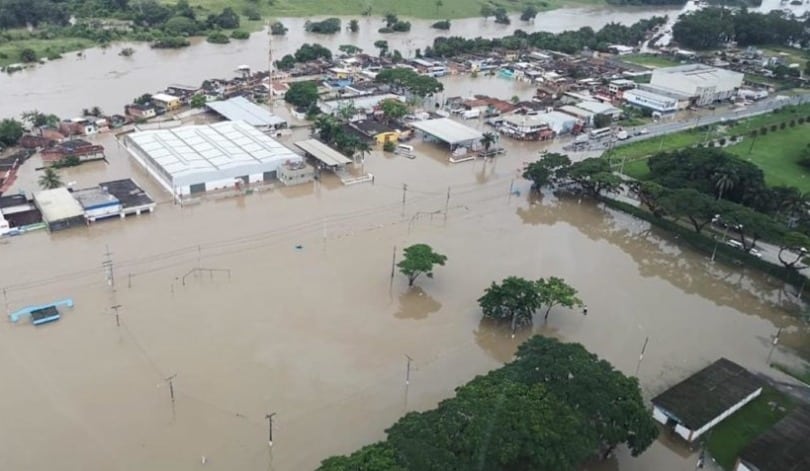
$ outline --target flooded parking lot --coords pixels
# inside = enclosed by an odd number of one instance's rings
[[[156,213],[53,234],[41,232],[14,238],[0,247],[5,269],[0,277],[8,309],[70,297],[77,303],[59,322],[38,329],[26,323],[0,327],[0,371],[4,371],[4,400],[0,405],[0,469],[200,469],[310,470],[328,455],[347,452],[383,437],[383,430],[405,411],[432,407],[455,387],[511,358],[516,346],[533,332],[581,343],[628,374],[638,373],[647,398],[719,357],[727,357],[755,371],[766,371],[770,337],[781,326],[783,347],[773,357],[789,362],[808,355],[808,327],[797,320],[794,293],[758,274],[710,262],[641,222],[581,200],[529,195],[529,184],[516,176],[524,161],[534,160],[536,149],[505,141],[509,153],[495,160],[451,165],[436,147],[416,142],[416,160],[373,153],[363,168],[375,174],[375,183],[345,187],[329,176],[319,183],[210,200],[180,209],[106,136],[109,163],[94,163],[65,171],[64,178],[82,188],[113,177],[133,176],[160,202]],[[513,339],[499,326],[483,323],[475,301],[490,282],[508,276],[561,276],[580,290],[590,315],[560,310]],[[392,252],[415,242],[426,242],[448,256],[448,264],[410,290],[402,276],[391,277]],[[616,459],[587,469],[693,470],[695,457],[662,439],[638,459],[621,450]],[[108,246],[114,266],[114,284],[108,284],[102,264]],[[275,412],[273,454],[268,448],[266,414]],[[36,175],[26,166],[18,184],[30,190]],[[406,354],[413,358],[410,386],[405,389]],[[642,363],[637,360],[645,337],[650,341]],[[174,375],[174,406],[166,378]],[[121,327],[116,326],[113,305],[119,305]]]

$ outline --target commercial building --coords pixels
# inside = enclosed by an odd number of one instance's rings
[[[75,158],[82,162],[94,160],[101,160],[105,158],[104,147],[100,145],[97,145],[81,139],[71,139],[54,145],[54,146],[43,149],[41,155],[43,162],[50,163],[55,163],[70,158]]]
[[[523,115],[512,114],[501,117],[500,122],[499,131],[504,135],[521,140],[545,140],[553,138],[555,133],[550,128],[547,122],[538,115]]]
[[[425,140],[430,141],[444,143],[453,151],[459,148],[463,148],[475,150],[481,146],[480,142],[483,136],[483,134],[477,130],[455,121],[449,118],[438,118],[414,122],[410,125],[420,132]]]
[[[26,198],[25,195],[18,194],[16,195],[9,195],[0,197],[0,235],[12,231],[24,231],[30,228],[41,228],[42,216],[40,212],[33,203]]]
[[[663,114],[674,113],[679,109],[679,103],[677,99],[672,97],[640,89],[631,89],[623,92],[623,98],[627,104],[641,108],[646,109]]]
[[[165,189],[174,195],[181,196],[273,180],[280,165],[287,161],[301,161],[302,157],[252,126],[240,121],[228,121],[209,125],[185,126],[178,128],[137,132],[124,136],[121,142],[128,150],[131,156],[145,168]]]
[[[34,203],[41,213],[43,221],[46,223],[48,229],[53,232],[66,229],[75,226],[85,224],[84,210],[80,204],[66,188],[61,187],[55,189],[43,190],[33,195]]]
[[[388,93],[384,94],[366,95],[353,97],[341,98],[319,102],[318,105],[323,113],[334,115],[340,110],[347,107],[352,107],[360,113],[371,113],[381,102],[392,99],[404,102],[405,98],[399,95]]]
[[[287,128],[288,124],[286,120],[280,117],[275,115],[265,108],[258,105],[241,96],[238,96],[227,100],[210,102],[206,104],[208,109],[231,121],[241,121],[253,126],[263,131],[275,131]]]
[[[131,214],[139,215],[144,212],[153,212],[156,205],[154,200],[132,179],[123,179],[110,181],[100,183],[99,185],[102,189],[116,198],[119,202],[121,206],[120,217],[124,217]]]
[[[797,471],[810,470],[810,406],[803,405],[797,407],[772,427],[756,438],[741,451],[734,469],[736,471]]]
[[[295,145],[309,156],[319,161],[319,168],[325,168],[337,172],[343,170],[347,164],[352,162],[350,159],[326,144],[316,139],[307,139],[307,140],[296,142]]]
[[[607,103],[588,100],[579,103],[575,105],[578,108],[595,114],[599,114],[608,116],[615,120],[620,118],[622,114],[622,110]]]
[[[738,88],[742,86],[744,74],[701,64],[689,64],[679,66],[655,69],[652,73],[650,85],[685,95],[690,97],[695,105],[702,106],[718,101],[733,98]]]
[[[86,220],[90,222],[109,217],[118,216],[121,211],[121,205],[120,201],[101,187],[93,187],[74,191],[73,195],[83,209]]]
[[[722,357],[715,362],[652,399],[654,419],[668,427],[688,442],[693,442],[713,427],[760,395],[762,391],[762,382],[757,377],[741,366]]]
[[[182,105],[180,98],[175,96],[164,93],[159,93],[151,96],[151,100],[154,105],[158,107],[163,108],[169,111],[175,110],[181,107]]]

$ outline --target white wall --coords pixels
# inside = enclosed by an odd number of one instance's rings
[[[734,406],[727,410],[707,424],[700,428],[699,430],[695,431],[692,437],[692,442],[706,432],[714,426],[737,411],[745,405],[760,395],[763,388],[759,388]]]
[[[756,471],[752,468],[750,468],[740,461],[738,461],[735,468],[734,467],[734,471]]]
[[[653,416],[654,420],[658,421],[659,423],[666,424],[668,420],[668,416],[659,408],[656,406],[654,406],[653,411]]]
[[[89,220],[93,220],[100,219],[105,217],[116,216],[120,213],[121,209],[121,204],[106,206],[104,207],[85,210],[85,217]]]

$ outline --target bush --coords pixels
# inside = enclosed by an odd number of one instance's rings
[[[394,152],[396,148],[396,144],[392,141],[385,141],[383,145],[383,151],[388,152]]]
[[[451,25],[450,20],[443,20],[433,23],[431,26],[432,28],[442,30],[449,30]]]
[[[770,131],[773,132],[777,131],[777,125],[775,124],[770,126]]]
[[[803,117],[799,117],[798,119],[798,123],[800,124],[804,124],[805,120],[805,118]]]
[[[230,42],[229,38],[224,33],[220,32],[214,32],[209,34],[207,38],[207,42],[215,44],[226,44]]]
[[[37,55],[35,51],[30,48],[25,48],[20,51],[19,56],[20,61],[25,63],[36,62],[37,60]]]
[[[261,14],[259,10],[256,6],[252,5],[248,5],[242,10],[247,19],[253,21],[257,21],[261,19]]]
[[[278,21],[276,21],[270,25],[270,29],[271,35],[274,35],[281,36],[285,35],[288,30],[288,28],[282,23]]]
[[[156,39],[151,45],[151,47],[156,48],[179,48],[186,47],[190,45],[190,43],[188,39],[184,37],[174,36],[166,36]]]
[[[725,137],[719,139],[719,144],[721,147],[726,145],[727,141]]]
[[[246,31],[242,30],[233,30],[231,34],[231,38],[239,40],[246,40],[248,39],[250,35],[251,34]]]
[[[793,119],[789,122],[789,126],[791,127],[795,127],[796,125],[796,121],[797,120]]]
[[[782,131],[783,130],[786,128],[786,124],[787,123],[784,122],[780,123],[779,127]]]
[[[328,18],[322,21],[318,22],[307,21],[305,24],[305,30],[308,32],[323,34],[333,34],[339,32],[341,29],[341,19],[332,17],[334,18]]]

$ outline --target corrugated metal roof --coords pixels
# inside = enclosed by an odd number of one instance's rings
[[[275,115],[266,109],[250,101],[243,97],[239,96],[227,100],[208,103],[207,107],[212,110],[231,121],[243,121],[253,126],[264,127],[275,126],[286,122],[284,119]]]
[[[244,122],[238,121],[229,121],[209,125],[187,126],[171,129],[136,132],[126,137],[128,141],[136,145],[136,149],[143,153],[171,177],[171,185],[180,186],[275,171],[280,164],[288,160],[302,160],[300,156],[276,140]]]
[[[435,137],[449,144],[457,144],[472,141],[480,140],[483,136],[481,132],[448,118],[431,119],[412,123],[413,127],[425,133]]]
[[[323,143],[315,139],[308,139],[308,140],[296,142],[295,145],[306,152],[330,167],[334,167],[348,164],[352,161],[342,154]]]

